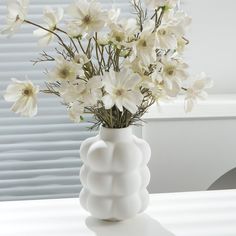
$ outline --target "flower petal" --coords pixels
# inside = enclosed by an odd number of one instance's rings
[[[114,106],[114,102],[112,97],[108,94],[106,95],[102,98],[103,104],[104,102],[105,109],[109,109],[113,107]]]

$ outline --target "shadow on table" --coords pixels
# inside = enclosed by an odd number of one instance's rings
[[[109,222],[98,220],[92,217],[88,217],[86,220],[86,224],[89,229],[96,233],[96,236],[134,236],[132,235],[139,236],[174,236],[174,234],[173,234],[167,230],[157,221],[146,214],[142,214],[133,219],[128,220],[123,222]]]

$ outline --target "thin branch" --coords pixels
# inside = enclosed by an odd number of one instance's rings
[[[77,53],[79,53],[79,51],[72,37],[69,36],[67,32],[62,30],[63,29],[57,28],[56,29],[56,30],[65,34],[66,36],[67,34],[67,36],[70,40],[74,47]]]
[[[38,63],[51,61],[55,61],[55,58],[48,54],[44,51],[41,53],[40,52],[40,57],[35,60],[31,60],[32,63],[33,61],[33,65],[36,65]]]
[[[42,26],[27,20],[24,20],[24,22],[32,25],[44,30],[45,31],[46,31],[54,35],[58,38],[59,41],[68,52],[70,54],[71,54],[72,57],[74,57],[74,56],[71,51],[68,47],[64,42],[60,36],[56,33],[53,31],[46,28]]]
[[[135,12],[133,13],[136,14],[137,18],[138,25],[139,25],[141,33],[143,31],[143,27],[144,23],[147,19],[147,9],[144,10],[142,6],[142,4],[140,0],[134,0],[130,2],[133,7]]]
[[[158,18],[158,12],[159,10],[156,10],[156,16],[155,20],[156,24],[155,22],[155,27],[154,31],[156,31],[156,30],[161,24],[165,11],[165,7],[161,7],[160,9],[161,9],[161,12]]]

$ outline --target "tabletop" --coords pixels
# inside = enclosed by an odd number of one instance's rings
[[[150,204],[145,213],[127,221],[115,223],[96,220],[81,208],[77,198],[67,199],[34,200],[30,201],[12,201],[0,203],[0,235],[3,236],[134,236],[229,236],[236,236],[236,190],[226,190],[222,191],[216,191],[196,192],[180,193],[158,194],[150,195]]]

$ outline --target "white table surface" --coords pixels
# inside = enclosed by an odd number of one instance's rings
[[[163,194],[151,195],[150,205],[146,212],[133,219],[124,222],[114,223],[110,223],[96,220],[88,215],[80,206],[78,199],[62,199],[4,202],[0,202],[0,236],[134,236],[224,236],[236,236],[236,190],[227,190],[225,191],[218,191],[179,193]]]

